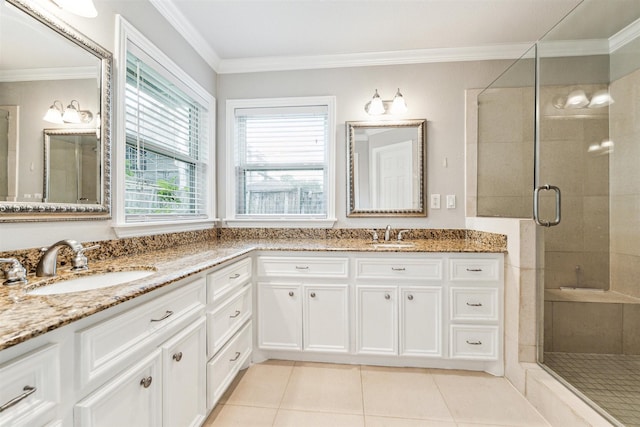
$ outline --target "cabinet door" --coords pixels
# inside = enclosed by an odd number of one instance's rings
[[[442,357],[442,345],[441,302],[442,290],[438,287],[409,287],[401,286],[400,291],[400,356],[419,356]]]
[[[271,349],[302,350],[302,304],[301,285],[296,284],[258,283],[258,344],[260,348]]]
[[[348,285],[344,284],[334,285],[314,285],[304,286],[304,294],[303,311],[304,315],[303,326],[303,335],[304,351],[339,352],[344,353],[349,351],[349,336]]]
[[[163,427],[177,427],[198,426],[203,422],[206,413],[205,398],[206,360],[205,356],[206,324],[205,318],[201,317],[200,319],[162,345],[163,359]]]
[[[397,334],[397,287],[357,286],[357,352],[363,354],[377,354],[396,355],[398,339]]]
[[[162,401],[161,360],[161,352],[159,348],[150,355],[94,392],[75,406],[74,415],[75,420],[74,424],[78,427],[110,427],[117,426],[156,427],[162,425]]]

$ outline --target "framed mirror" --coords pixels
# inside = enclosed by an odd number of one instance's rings
[[[348,217],[380,216],[426,216],[425,191],[426,119],[417,119],[388,122],[346,122],[346,132],[348,151]]]
[[[0,124],[0,222],[17,221],[42,221],[76,219],[110,219],[110,137],[112,54],[32,2],[24,0],[5,0],[0,5]],[[56,158],[62,152],[68,153],[84,145],[93,147],[85,153],[85,163],[74,163],[72,173],[70,159],[65,156]],[[69,167],[68,179],[75,174],[80,180],[72,197],[68,184],[60,173],[54,173],[54,166]],[[88,161],[95,165],[89,175]],[[75,110],[78,115],[66,115],[67,111]],[[43,150],[43,131],[45,139],[45,150]]]
[[[44,202],[57,203],[86,204],[97,204],[100,191],[100,141],[95,132],[84,129],[44,129]]]

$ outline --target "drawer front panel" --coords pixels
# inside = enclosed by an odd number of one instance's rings
[[[348,259],[344,258],[295,257],[260,257],[258,260],[258,274],[261,276],[286,277],[319,277],[324,278],[329,277],[342,278],[346,278],[348,274]]]
[[[252,315],[252,299],[251,286],[248,285],[243,288],[226,302],[215,310],[207,313],[207,330],[208,336],[207,343],[207,351],[208,357],[211,357],[222,348],[228,339],[235,334],[238,330]]]
[[[134,359],[136,349],[143,348],[154,338],[156,333],[168,333],[179,326],[179,321],[181,317],[195,312],[204,308],[205,296],[205,281],[203,277],[192,283],[106,321],[78,332],[79,343],[80,377],[82,386],[86,385],[96,377],[116,367],[126,359]]]
[[[451,302],[450,312],[452,321],[492,321],[496,322],[499,320],[498,299],[498,288],[479,288],[457,287],[450,288],[450,304]]]
[[[380,279],[399,278],[429,280],[442,280],[443,262],[439,259],[403,259],[399,258],[398,260],[380,259],[356,259],[356,274],[358,279]]]
[[[456,359],[481,360],[498,360],[499,335],[498,337],[499,328],[496,326],[488,326],[484,327],[453,325],[450,330],[451,358]]]
[[[4,410],[0,412],[0,425],[4,426],[21,425],[43,425],[53,421],[56,414],[56,408],[60,399],[60,364],[58,347],[52,345],[23,356],[0,367],[0,405]]]
[[[210,409],[215,405],[241,368],[250,356],[252,347],[252,335],[251,322],[248,322],[207,365],[207,408]]]
[[[221,302],[227,296],[235,292],[251,279],[252,272],[252,268],[251,258],[247,258],[207,275],[207,304]]]
[[[450,280],[455,281],[473,281],[477,282],[482,281],[496,281],[500,280],[500,261],[495,258],[462,258],[458,259],[450,259]]]

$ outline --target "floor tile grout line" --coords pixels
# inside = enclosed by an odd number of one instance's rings
[[[452,420],[456,425],[457,426],[458,425],[458,421],[457,421],[446,397],[442,391],[436,379],[436,375],[432,373],[434,372],[429,371],[427,373],[431,378],[437,389],[447,409]]]
[[[280,400],[276,409],[276,414],[272,423],[272,427],[274,426],[278,416],[281,410],[282,404],[283,401],[290,383],[293,372],[297,364],[298,363],[294,361],[291,367],[287,380],[287,382],[282,393]]]

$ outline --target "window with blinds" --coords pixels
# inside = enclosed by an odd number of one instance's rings
[[[147,63],[128,50],[127,59],[125,101],[126,138],[125,159],[125,216],[127,222],[206,218],[207,195],[206,172],[208,155],[207,151],[208,129],[207,109]]]
[[[235,207],[235,218],[246,218],[292,217],[297,218],[327,218],[329,114],[327,105],[255,108],[238,108],[234,109]]]

